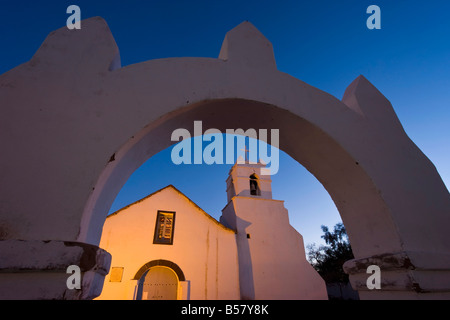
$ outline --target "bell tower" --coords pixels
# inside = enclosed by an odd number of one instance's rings
[[[326,289],[323,280],[306,260],[302,236],[289,224],[288,210],[284,207],[284,201],[272,199],[271,176],[262,174],[266,172],[264,164],[260,163],[253,164],[241,159],[230,170],[226,183],[227,189],[227,204],[222,211],[220,222],[224,225],[236,231],[236,239],[239,267],[239,280],[241,299],[247,300],[282,299],[326,299]]]
[[[229,175],[226,181],[227,189],[227,203],[230,202],[233,197],[237,196],[250,197],[254,197],[254,199],[272,199],[271,179],[269,175],[261,175],[261,168],[265,168],[265,165],[261,163],[251,164],[246,162],[241,164],[237,162],[230,170]]]

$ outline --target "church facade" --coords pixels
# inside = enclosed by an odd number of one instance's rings
[[[173,300],[296,299],[328,299],[324,281],[306,260],[302,236],[289,224],[288,213],[282,201],[272,199],[270,176],[260,175],[262,164],[234,164],[227,180],[227,203],[218,222],[172,185],[166,187],[110,215],[104,225],[100,246],[112,254],[111,269],[104,282],[102,293],[97,299]]]

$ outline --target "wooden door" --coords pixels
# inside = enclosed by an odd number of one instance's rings
[[[156,267],[151,267],[147,273],[143,275],[144,279],[141,283],[142,287],[142,300],[177,300],[178,282],[178,278],[175,272],[171,269],[167,267],[159,266],[154,266]]]

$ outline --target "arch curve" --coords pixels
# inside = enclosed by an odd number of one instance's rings
[[[150,261],[145,264],[138,270],[133,278],[133,280],[139,280],[146,271],[155,266],[163,266],[167,267],[171,269],[175,272],[177,276],[179,281],[184,281],[186,280],[183,272],[180,267],[176,264],[170,261],[162,259],[157,259],[159,260],[154,260]]]

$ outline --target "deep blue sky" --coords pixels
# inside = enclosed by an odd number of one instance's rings
[[[66,25],[66,9],[71,3],[81,6],[82,19],[99,15],[106,20],[120,49],[123,66],[157,58],[190,56],[217,57],[226,32],[245,20],[252,22],[273,44],[278,68],[341,99],[345,88],[361,73],[378,88],[391,102],[408,135],[434,163],[446,184],[450,186],[450,1],[381,1],[377,0],[281,1],[100,1],[0,1],[0,74],[30,59],[49,32]],[[170,153],[166,151],[154,157],[133,175],[120,194],[112,210],[138,199],[168,184],[173,184],[217,219],[226,201],[225,180],[230,166],[175,166],[170,163]],[[334,225],[340,218],[329,196],[317,181],[297,163],[287,156],[282,156],[279,174],[273,177],[274,197],[284,201],[290,213],[291,223],[304,235],[305,243],[320,241],[320,224]],[[366,26],[366,8],[372,4],[380,5],[382,13],[382,30],[368,30]]]

